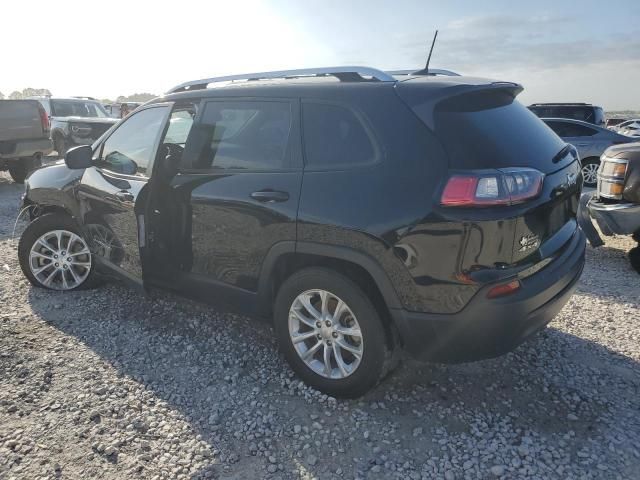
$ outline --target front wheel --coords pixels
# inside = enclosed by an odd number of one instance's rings
[[[360,287],[346,277],[331,270],[320,268],[309,268],[297,272],[285,281],[279,290],[274,307],[276,333],[280,347],[293,370],[308,384],[329,395],[348,398],[358,397],[374,387],[382,377],[391,355],[382,321],[376,308]]]
[[[25,162],[17,162],[9,166],[9,173],[14,182],[19,184],[23,184],[29,171],[29,169]]]
[[[88,288],[95,284],[94,271],[94,265],[89,247],[71,218],[63,214],[51,213],[37,218],[27,226],[20,239],[18,247],[18,253],[21,269],[29,281],[35,286],[55,290],[74,290]]]
[[[582,164],[583,185],[586,187],[597,187],[597,175],[598,169],[600,164],[599,159],[586,159]]]

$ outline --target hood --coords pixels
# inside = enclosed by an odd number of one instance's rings
[[[605,151],[604,155],[611,158],[616,158],[632,160],[640,160],[640,142],[635,142],[631,143],[621,144],[610,147]]]
[[[57,121],[70,122],[74,122],[90,124],[95,124],[112,125],[118,122],[120,119],[116,118],[112,118],[84,117],[75,116],[65,117],[61,117],[55,116],[51,118]]]

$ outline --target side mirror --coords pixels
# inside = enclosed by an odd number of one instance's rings
[[[64,158],[66,166],[70,169],[83,169],[88,168],[92,166],[92,161],[93,153],[92,148],[88,145],[82,145],[69,149],[65,155],[65,158]]]

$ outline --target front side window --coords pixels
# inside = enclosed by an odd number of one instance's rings
[[[213,101],[206,104],[200,122],[191,128],[185,149],[184,156],[193,169],[201,170],[220,169],[265,170],[276,170],[291,167],[291,152],[290,143],[292,124],[291,106],[288,102],[274,101],[224,101]]]
[[[98,166],[107,170],[122,174],[147,176],[147,170],[154,155],[156,142],[162,130],[168,106],[148,108],[135,113],[122,123],[109,137],[104,143]]]
[[[306,166],[311,168],[328,169],[370,164],[377,160],[377,151],[372,134],[359,117],[351,110],[339,105],[325,103],[305,102],[303,106],[303,125]]]

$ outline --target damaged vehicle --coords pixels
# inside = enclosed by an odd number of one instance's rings
[[[598,232],[594,227],[592,221],[594,221],[605,236],[620,235],[631,235],[634,240],[640,243],[640,142],[610,147],[603,153],[597,175],[597,189],[595,193],[589,195],[585,194],[582,198],[579,219],[581,227],[586,234],[591,245],[595,247],[601,247],[604,243]],[[640,246],[636,246],[629,253],[630,262],[634,269],[640,273]]]
[[[506,353],[546,326],[571,297],[584,267],[585,237],[575,221],[583,179],[577,153],[516,99],[522,88],[519,84],[459,76],[436,76],[421,72],[400,76],[367,67],[333,67],[219,77],[188,82],[137,109],[93,144],[69,150],[63,163],[36,171],[27,181],[24,202],[33,219],[21,236],[18,251],[22,271],[34,286],[58,290],[74,290],[94,286],[100,275],[113,275],[142,289],[161,288],[272,321],[278,342],[292,369],[308,384],[332,396],[356,397],[374,387],[395,364],[401,349],[420,359],[448,362],[473,361]]]
[[[40,102],[47,113],[50,120],[50,135],[54,145],[54,149],[62,158],[68,149],[80,145],[90,145],[94,142],[107,130],[119,120],[110,117],[100,102],[91,97],[80,97],[60,98],[45,96],[31,97]]]

